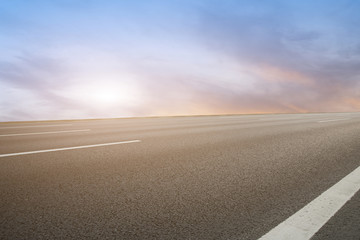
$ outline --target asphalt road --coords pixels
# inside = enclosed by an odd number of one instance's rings
[[[0,239],[257,239],[285,220],[354,170],[360,166],[360,113],[328,113],[315,114],[245,115],[92,120],[0,123],[0,155],[54,149],[62,149],[58,151],[0,157]],[[314,237],[314,239],[360,239],[360,224],[359,194],[356,194]],[[65,150],[63,148],[118,142],[140,140],[132,143]]]

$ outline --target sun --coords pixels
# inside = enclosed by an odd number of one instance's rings
[[[135,85],[128,82],[102,81],[97,81],[95,82],[89,83],[73,86],[72,89],[67,92],[67,95],[77,102],[83,105],[93,109],[108,109],[118,107],[123,107],[132,106],[139,101],[140,94],[138,89]]]
[[[90,98],[92,102],[93,102],[100,105],[114,105],[125,101],[130,99],[132,95],[129,95],[129,93],[126,88],[118,88],[120,87],[115,88],[106,86],[104,87],[96,87],[96,89],[92,89]]]
[[[106,82],[101,84],[96,84],[92,86],[89,86],[88,98],[89,102],[96,106],[101,107],[124,106],[126,106],[137,100],[138,95],[135,87],[129,84],[122,84],[118,83],[106,84]]]

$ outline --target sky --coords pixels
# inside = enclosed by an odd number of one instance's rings
[[[179,115],[332,112],[360,111],[360,1],[352,0],[272,0],[123,0],[0,0],[0,121],[129,117]]]

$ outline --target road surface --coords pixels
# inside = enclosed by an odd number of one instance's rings
[[[314,114],[243,115],[118,119],[0,123],[0,208],[1,214],[0,239],[259,239],[296,214],[315,199],[341,181],[360,166],[360,113],[325,113]],[[346,199],[344,206],[332,213],[333,215],[311,239],[360,239],[360,194],[354,190]],[[308,214],[316,214],[312,209]]]

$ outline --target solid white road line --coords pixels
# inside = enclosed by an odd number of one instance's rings
[[[340,119],[334,119],[326,120],[318,121],[318,123],[322,123],[329,122],[338,121],[347,120],[350,118],[344,118]]]
[[[16,126],[4,127],[0,127],[0,129],[4,129],[17,128],[30,128],[45,127],[50,127],[65,126],[72,126],[72,124],[57,124],[55,125],[34,125],[24,126],[26,125],[20,126]]]
[[[0,137],[18,136],[34,135],[51,134],[65,133],[82,132],[89,131],[92,129],[84,129],[82,130],[77,130],[61,131],[45,132],[40,132],[26,133],[10,134],[6,134],[0,135]]]
[[[116,142],[108,143],[89,145],[78,146],[72,147],[60,148],[52,149],[40,150],[25,152],[14,153],[4,154],[0,154],[0,157],[7,157],[12,156],[25,155],[39,153],[50,152],[61,151],[77,149],[89,148],[105,146],[115,145],[131,143],[141,142],[141,140],[130,140],[132,141],[128,141]]]
[[[360,189],[360,167],[356,169],[341,180],[307,205],[290,217],[269,232],[258,240],[285,240],[289,239],[296,240],[306,240],[311,238],[334,214]]]

